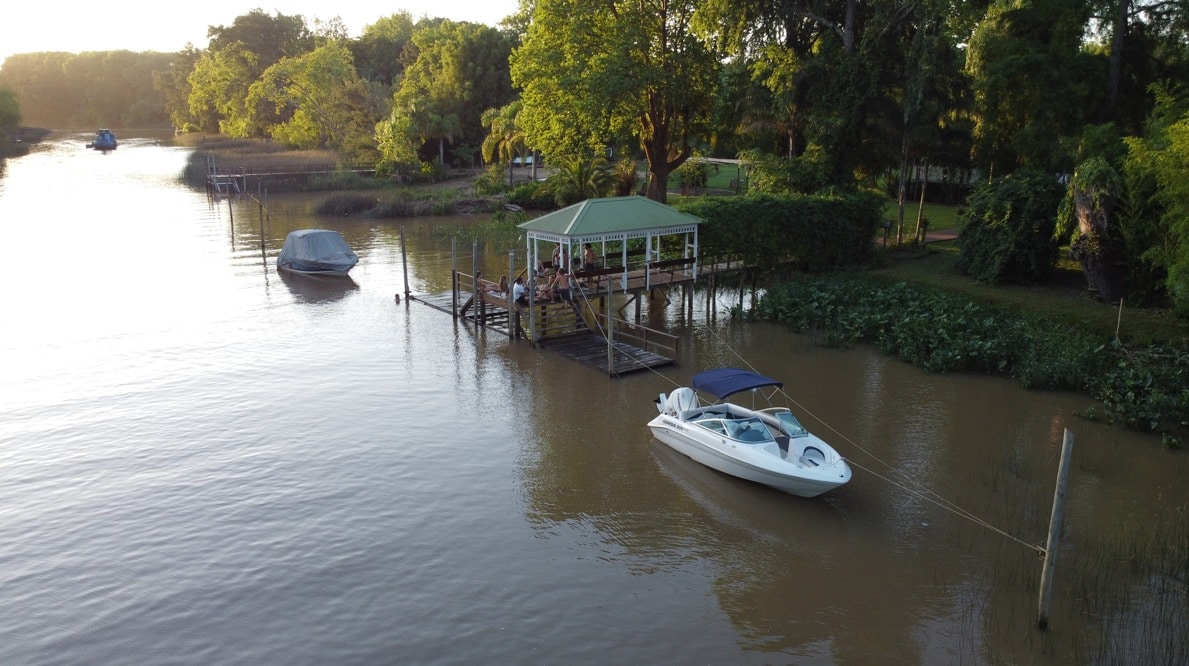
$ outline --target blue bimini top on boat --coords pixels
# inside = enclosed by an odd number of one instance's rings
[[[736,393],[752,389],[770,386],[783,387],[782,382],[770,378],[751,371],[735,368],[722,368],[699,373],[692,378],[693,389],[707,392],[720,400]]]

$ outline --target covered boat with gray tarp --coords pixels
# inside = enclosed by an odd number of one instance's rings
[[[358,262],[358,257],[338,231],[324,229],[304,229],[291,232],[287,237],[283,247],[277,259],[277,268],[299,274],[314,275],[345,276]]]

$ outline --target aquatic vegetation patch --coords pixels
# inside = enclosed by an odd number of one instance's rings
[[[853,274],[833,274],[822,276],[797,276],[770,287],[751,311],[737,313],[752,319],[782,323],[799,332],[811,334],[815,342],[829,346],[847,346],[859,343],[874,344],[883,352],[931,372],[977,372],[1009,376],[1028,389],[1070,390],[1086,394],[1100,401],[1106,420],[1135,429],[1177,433],[1189,426],[1189,349],[1162,346],[1128,347],[1074,323],[1033,313],[983,304],[949,292],[897,282],[887,282]]]

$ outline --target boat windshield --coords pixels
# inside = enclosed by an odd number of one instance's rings
[[[743,419],[725,421],[729,437],[744,442],[763,442],[774,441],[772,436],[768,429],[757,416]]]
[[[782,425],[784,430],[788,433],[790,437],[800,437],[808,434],[806,429],[801,425],[796,417],[788,410],[783,409],[775,413]]]

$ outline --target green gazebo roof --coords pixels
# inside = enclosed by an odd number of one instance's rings
[[[701,219],[647,198],[638,196],[590,199],[517,225],[528,233],[528,237],[558,242],[575,241],[612,240],[695,232]]]

